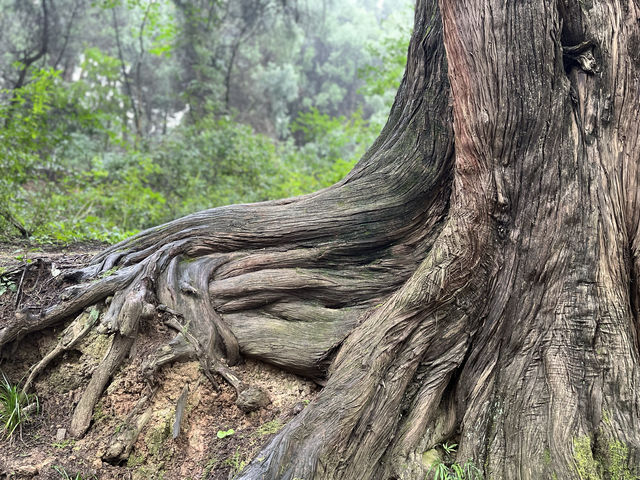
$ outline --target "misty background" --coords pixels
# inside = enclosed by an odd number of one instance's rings
[[[413,16],[412,0],[39,0],[0,0],[0,240],[22,236],[38,241],[64,242],[90,239],[117,241],[137,231],[207,207],[287,197],[313,191],[339,181],[371,144],[385,122],[404,69]]]

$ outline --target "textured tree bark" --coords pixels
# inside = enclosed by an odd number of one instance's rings
[[[597,471],[597,478],[623,478],[614,462],[637,468],[639,451],[637,310],[633,307],[638,285],[631,281],[638,266],[638,202],[639,196],[637,92],[640,85],[636,47],[638,36],[638,5],[634,2],[483,2],[483,6],[441,1],[454,109],[457,171],[474,167],[487,174],[484,190],[494,197],[494,215],[500,253],[500,267],[488,292],[480,326],[458,380],[458,411],[461,415],[461,456],[480,459],[488,478],[588,478],[587,469]],[[616,458],[615,449],[625,450],[621,458]]]
[[[139,321],[163,310],[178,333],[176,340],[150,357],[144,368],[151,377],[160,365],[186,357],[199,358],[207,372],[224,376],[242,394],[250,389],[225,366],[244,356],[260,359],[327,383],[315,401],[281,430],[239,477],[243,479],[423,479],[433,466],[434,448],[445,442],[459,444],[457,462],[470,461],[490,479],[631,479],[640,465],[638,334],[640,247],[640,174],[638,158],[640,63],[639,7],[635,1],[573,1],[418,0],[406,72],[386,128],[355,169],[336,186],[307,196],[262,204],[232,206],[201,212],[142,233],[106,251],[73,277],[81,283],[61,302],[40,312],[21,312],[12,324],[0,327],[0,345],[18,341],[22,335],[60,321],[105,298],[113,297],[97,328],[113,337],[112,352],[97,370],[74,416],[74,434],[83,435],[95,401],[141,330]],[[89,327],[78,318],[54,352],[61,351]]]

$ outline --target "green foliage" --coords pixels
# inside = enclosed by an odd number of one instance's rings
[[[19,187],[34,179],[33,170],[44,153],[49,151],[57,138],[56,131],[50,132],[48,128],[48,113],[52,96],[52,86],[59,73],[49,68],[33,73],[32,82],[22,88],[11,91],[7,90],[0,91],[0,98],[7,98],[0,105],[0,121],[4,128],[0,129],[0,208],[5,215],[9,215],[20,221],[20,205],[23,200]],[[16,64],[15,68],[22,68],[21,64]],[[10,224],[4,227],[10,229]]]
[[[71,439],[67,439],[60,442],[55,442],[51,444],[53,448],[54,447],[59,449],[63,449],[69,446],[74,446],[75,444],[75,440]]]
[[[246,466],[249,463],[250,459],[246,454],[244,455],[241,453],[239,448],[237,448],[234,454],[223,462],[224,465],[231,467],[230,478],[235,478]]]
[[[271,179],[275,176],[280,166],[274,142],[265,136],[254,133],[250,127],[236,123],[227,117],[215,118],[212,114],[193,124],[177,128],[166,140],[154,148],[154,160],[159,166],[152,183],[168,199],[166,212],[171,219],[186,213],[231,203],[242,203],[270,199]]]
[[[410,18],[414,9],[407,5],[404,9],[396,12],[381,23],[382,34],[368,43],[366,47],[372,61],[359,69],[358,74],[365,84],[358,89],[373,110],[370,120],[373,129],[381,129],[386,121],[388,114],[393,102],[405,68],[409,43],[411,36],[411,23]]]
[[[19,93],[21,100],[33,104],[30,122],[16,123],[9,113],[10,105],[4,105],[4,115],[12,121],[0,135],[11,136],[13,142],[1,143],[5,154],[1,164],[0,197],[12,216],[19,219],[35,240],[61,242],[95,239],[112,242],[119,241],[135,232],[192,212],[225,204],[253,202],[308,193],[335,183],[348,173],[375,135],[359,111],[349,118],[328,116],[313,108],[298,117],[291,131],[300,138],[301,146],[296,146],[292,140],[277,142],[227,117],[206,116],[196,122],[178,127],[165,137],[149,143],[142,151],[119,132],[123,126],[119,109],[123,101],[112,83],[117,67],[114,60],[95,49],[87,49],[83,68],[85,80],[76,82],[73,88],[62,94],[55,72],[40,75],[38,81]],[[61,125],[58,134],[50,135],[50,122],[43,113],[55,107],[54,96],[58,103],[72,104],[78,114],[74,126],[84,133],[69,134],[67,125]],[[111,145],[112,152],[93,150],[96,142]],[[39,159],[48,153],[50,162],[44,163]]]
[[[235,430],[233,429],[228,429],[230,430],[222,431],[224,430],[219,430],[217,433],[217,437],[220,439],[233,435],[235,432]]]
[[[287,8],[279,1],[258,2],[141,0],[97,0],[74,17],[64,10],[67,0],[60,0],[56,14],[72,31],[66,51],[56,38],[50,38],[51,52],[29,67],[13,60],[0,66],[1,80],[25,76],[20,84],[0,83],[0,106],[0,240],[26,233],[37,242],[67,242],[94,239],[115,243],[136,232],[201,209],[236,203],[254,202],[309,193],[342,180],[376,137],[387,108],[379,98],[395,93],[405,50],[406,35],[389,33],[399,21],[382,11],[375,0],[345,1],[326,9],[311,4],[304,14]],[[28,29],[18,29],[6,38],[15,52],[40,40]],[[38,22],[37,10],[19,2],[8,8],[8,14]],[[224,92],[228,73],[234,90]],[[0,295],[11,287],[0,281]],[[119,27],[119,47],[115,43],[115,25]]]
[[[355,112],[350,118],[334,117],[321,113],[314,107],[307,112],[301,113],[292,125],[292,133],[300,135],[302,146],[295,148],[291,144],[281,150],[284,161],[288,168],[273,193],[273,198],[285,197],[309,193],[331,185],[341,180],[353,167],[374,139],[377,132],[369,128],[368,123],[364,121],[360,111]]]
[[[215,468],[218,463],[218,459],[215,457],[213,457],[208,460],[204,466],[203,472],[201,478],[203,480],[208,479],[209,477],[210,472]]]
[[[17,285],[12,279],[7,276],[0,275],[0,297],[8,292],[15,293],[17,290]]]
[[[109,108],[103,101],[115,92],[113,85],[109,88],[109,68],[113,68],[98,51],[89,49],[84,64],[96,66],[100,62],[102,75],[96,75],[92,84],[103,86],[92,88],[81,81],[75,82],[73,88],[67,89],[60,83],[59,72],[49,69],[34,71],[31,82],[21,88],[3,92],[10,100],[0,104],[0,120],[4,121],[5,128],[0,131],[0,207],[20,223],[38,240],[73,240],[81,238],[118,239],[93,227],[90,220],[84,224],[85,203],[101,199],[106,203],[104,215],[114,217],[114,224],[126,216],[126,212],[108,212],[108,206],[118,205],[115,210],[131,209],[139,207],[147,192],[142,184],[148,169],[144,163],[125,170],[118,176],[114,176],[109,194],[104,189],[104,171],[82,162],[72,163],[66,158],[74,153],[79,137],[73,133],[78,130],[87,132],[105,134],[104,125],[111,117]],[[123,198],[139,200],[137,204],[127,208],[122,202]],[[74,115],[56,115],[70,108]],[[126,229],[132,222],[124,221],[123,225]],[[10,231],[7,224],[0,231]]]
[[[39,403],[36,395],[24,393],[18,385],[11,384],[3,372],[0,384],[0,422],[7,438],[11,438],[17,430],[22,435],[22,426],[30,420],[32,411],[38,412],[39,408]]]
[[[444,459],[438,458],[432,465],[428,473],[432,475],[433,480],[482,480],[482,472],[469,460],[462,464],[454,462],[453,459],[457,450],[457,444],[451,444],[445,443],[440,446],[444,453]]]
[[[357,114],[350,119],[330,117],[313,110],[299,117],[295,131],[305,137],[305,144],[299,148],[290,141],[279,143],[225,117],[206,117],[194,124],[178,128],[160,142],[150,145],[145,153],[132,149],[123,150],[120,156],[110,155],[95,156],[91,160],[91,169],[78,172],[59,181],[46,197],[33,197],[22,210],[22,217],[27,219],[35,240],[63,242],[87,239],[118,241],[135,232],[195,211],[227,204],[259,201],[308,193],[337,182],[351,169],[371,138],[366,122]]]

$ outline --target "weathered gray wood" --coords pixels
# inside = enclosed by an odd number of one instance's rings
[[[74,411],[70,427],[69,432],[73,437],[78,438],[84,435],[89,428],[94,408],[107,384],[125,359],[129,352],[135,339],[132,337],[126,337],[116,333],[112,339],[110,348],[104,358],[94,372]]]
[[[184,414],[188,396],[189,389],[188,385],[185,385],[178,400],[176,404],[176,409],[174,422],[172,430],[172,438],[175,439],[179,436],[180,432],[181,425]]]

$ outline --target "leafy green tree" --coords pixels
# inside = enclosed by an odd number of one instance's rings
[[[8,40],[0,71],[6,87],[0,96],[2,123],[1,234],[62,241],[86,238],[117,240],[133,232],[200,209],[230,203],[251,202],[306,193],[341,180],[380,129],[372,112],[379,91],[393,91],[392,81],[372,92],[356,93],[366,80],[356,74],[361,65],[371,65],[370,78],[377,78],[387,62],[371,63],[376,55],[397,55],[396,43],[388,42],[384,53],[372,47],[379,36],[381,13],[372,1],[364,9],[355,2],[316,4],[300,9],[284,1],[268,0],[182,2],[165,0],[107,0],[91,3],[80,0],[43,1],[39,4],[5,3],[6,10],[18,19],[17,25],[38,25],[46,12],[48,28],[23,29]],[[18,61],[22,47],[36,53],[46,39],[47,51],[27,65]]]

